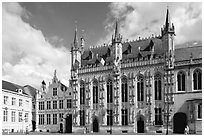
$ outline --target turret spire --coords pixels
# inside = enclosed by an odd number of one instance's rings
[[[118,28],[119,30],[118,25],[118,17],[116,20],[115,33],[115,39],[117,36],[118,38],[119,32]]]
[[[168,5],[167,7],[166,19],[165,26],[165,27],[168,31],[168,27],[169,29],[171,27],[171,23],[169,11]]]
[[[74,47],[77,48],[78,45],[78,36],[77,36],[77,25],[75,24],[75,34],[74,34]],[[75,22],[76,23],[76,22]]]

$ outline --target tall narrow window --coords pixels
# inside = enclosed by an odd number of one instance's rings
[[[19,99],[19,106],[23,106],[22,99]]]
[[[57,109],[57,100],[54,100],[53,103],[53,109]]]
[[[201,90],[202,88],[202,75],[200,70],[198,69],[194,71],[193,76],[193,87],[194,85],[193,89],[196,90]]]
[[[85,104],[85,86],[84,82],[81,82],[80,87],[80,104]]]
[[[113,111],[111,110],[107,110],[107,126],[113,125]]]
[[[25,122],[28,122],[28,113],[25,113]]]
[[[179,72],[177,76],[178,84],[178,91],[185,91],[185,82],[186,84],[185,79],[185,74],[183,72]]]
[[[53,124],[57,124],[57,114],[53,114]]]
[[[15,115],[16,115],[15,111],[12,111],[11,116],[11,122],[15,122]]]
[[[8,110],[4,110],[3,113],[3,121],[8,121]]]
[[[98,102],[98,83],[99,82],[95,81],[93,83],[93,104],[99,103]]]
[[[158,73],[157,75],[156,73],[154,82],[155,90],[155,100],[161,100],[162,98],[161,85],[161,77]]]
[[[122,88],[121,86],[122,90],[122,95],[121,93],[122,102],[128,102],[128,87],[127,80],[128,79],[124,78],[122,80]]]
[[[122,112],[122,125],[128,125],[128,109],[123,109],[121,110]]]
[[[199,103],[197,107],[198,111],[197,109],[197,119],[202,119],[202,103]]]
[[[39,125],[44,125],[44,114],[39,114]]]
[[[22,122],[23,118],[22,120],[22,112],[19,112],[19,122]]]
[[[8,103],[8,96],[4,96],[4,104],[7,105]]]
[[[63,109],[63,100],[59,100],[59,109]]]
[[[51,114],[47,114],[47,125],[50,125],[51,123]]]
[[[71,99],[67,99],[67,108],[71,108],[72,104],[72,100]]]
[[[144,101],[144,81],[143,76],[140,75],[137,80],[137,100],[140,101]]]
[[[51,101],[47,101],[47,109],[51,109]]]
[[[162,125],[162,112],[161,108],[155,108],[155,125]]]
[[[80,126],[84,126],[85,124],[85,111],[84,110],[80,110]]]
[[[113,93],[112,84],[112,80],[109,79],[107,83],[107,103],[112,103],[113,101]]]
[[[57,88],[53,88],[53,96],[57,96]]]
[[[16,105],[16,98],[13,98],[12,96],[12,103],[10,104],[15,105]]]

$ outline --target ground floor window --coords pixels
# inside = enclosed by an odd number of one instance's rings
[[[199,103],[197,107],[198,111],[197,112],[197,119],[202,119],[202,103]]]
[[[122,125],[128,125],[128,109],[123,109],[121,110],[122,112]]]
[[[107,110],[107,124],[108,126],[113,125],[113,114],[112,110]]]
[[[47,125],[51,124],[51,114],[47,114]]]
[[[44,125],[44,114],[39,114],[39,125]]]
[[[155,125],[162,125],[162,109],[160,108],[155,108]]]
[[[57,124],[57,114],[53,114],[53,124]]]
[[[85,124],[85,111],[84,110],[80,110],[80,126],[84,126]]]

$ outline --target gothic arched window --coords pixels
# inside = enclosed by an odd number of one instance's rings
[[[202,88],[202,77],[201,70],[200,69],[196,69],[193,73],[193,89],[196,90],[201,90]]]
[[[161,88],[162,90],[161,79],[161,75],[160,74],[156,74],[154,78],[155,94],[155,100],[161,100],[162,98],[162,93]]]
[[[80,86],[80,104],[85,104],[85,85],[83,81],[81,81]]]
[[[122,78],[122,88],[121,86],[122,90],[122,95],[121,93],[122,102],[128,102],[128,89],[127,78],[123,77],[125,78]]]
[[[95,80],[93,83],[93,104],[98,103],[98,82]]]
[[[107,103],[112,103],[113,101],[113,91],[112,80],[109,79],[107,82]]]
[[[178,85],[178,91],[185,91],[186,80],[184,79],[186,79],[185,76],[184,72],[180,71],[177,75]]]
[[[143,76],[140,75],[137,80],[137,100],[140,101],[144,101],[144,81]]]

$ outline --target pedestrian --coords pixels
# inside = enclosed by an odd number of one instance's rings
[[[185,128],[184,133],[185,135],[189,134],[189,129],[188,124]]]
[[[28,132],[28,126],[26,126],[26,135],[30,134]]]

